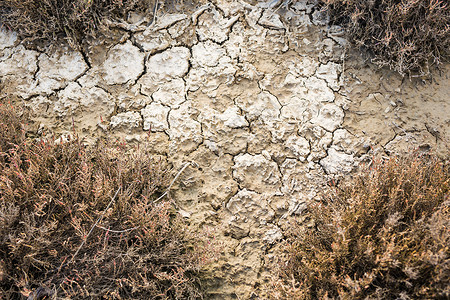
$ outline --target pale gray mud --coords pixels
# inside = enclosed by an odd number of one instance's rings
[[[387,155],[419,148],[449,156],[450,88],[448,65],[431,79],[404,79],[387,70],[378,70],[344,47],[346,43],[339,28],[327,26],[325,18],[315,7],[314,1],[299,1],[292,5],[275,7],[256,1],[231,1],[217,0],[191,10],[162,14],[149,26],[126,23],[110,23],[111,35],[92,42],[81,52],[64,49],[25,49],[12,33],[0,32],[0,63],[1,97],[22,103],[31,110],[36,137],[52,133],[63,140],[74,131],[91,143],[98,138],[121,139],[133,144],[141,143],[172,164],[176,173],[188,162],[193,162],[180,176],[171,192],[181,212],[193,228],[212,228],[223,250],[218,260],[205,270],[205,284],[210,299],[262,297],[259,288],[270,276],[270,264],[277,255],[277,246],[290,217],[302,214],[308,203],[315,200],[331,179],[351,173],[362,162],[377,154]],[[129,22],[139,22],[138,15]]]

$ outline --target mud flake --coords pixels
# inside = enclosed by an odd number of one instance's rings
[[[135,34],[134,37],[134,41],[143,49],[151,54],[153,54],[156,52],[165,50],[170,47],[173,40],[167,31],[167,30],[154,31],[153,29],[147,29],[141,33]]]
[[[328,151],[328,156],[320,160],[320,163],[325,170],[328,174],[343,174],[351,172],[354,168],[355,160],[353,156],[337,150],[332,146]]]
[[[117,95],[118,103],[117,103],[119,112],[122,112],[130,110],[139,110],[145,107],[146,105],[151,103],[152,99],[140,93],[140,85],[134,85],[131,89],[125,92],[121,92]]]
[[[328,86],[333,90],[338,92],[339,88],[338,78],[341,71],[341,65],[332,62],[328,62],[330,63],[320,65],[316,73],[316,77],[320,79],[325,79],[328,84]]]
[[[159,103],[151,103],[141,110],[142,118],[143,116],[144,123],[143,130],[150,130],[154,132],[160,131],[164,131],[169,129],[169,125],[167,121],[167,118],[170,108],[163,105]]]
[[[142,84],[145,86],[146,81],[154,82],[155,81],[159,82],[170,79],[184,76],[188,71],[189,67],[189,63],[190,53],[189,49],[184,47],[173,47],[163,52],[154,55],[149,58],[146,64],[147,69],[147,73],[142,78]]]
[[[283,234],[281,230],[278,226],[271,224],[269,224],[268,229],[265,230],[262,240],[270,244],[274,244],[279,241],[283,238]]]
[[[313,58],[309,56],[302,56],[300,57],[296,57],[286,63],[286,67],[288,67],[290,71],[291,72],[297,76],[310,77],[315,74],[316,71],[319,65],[319,62]]]
[[[115,46],[109,50],[108,56],[100,68],[100,71],[105,82],[110,85],[126,83],[130,81],[135,81],[144,70],[144,60],[145,54],[139,51],[137,47],[133,46],[131,42],[128,41],[124,44],[120,44]]]
[[[427,131],[421,131],[419,132],[408,132],[405,134],[398,135],[391,141],[386,144],[383,148],[388,153],[400,153],[407,154],[413,151],[418,151],[416,150],[427,152],[431,147],[435,148],[436,144],[436,137]]]
[[[256,229],[261,226],[266,226],[273,217],[274,213],[272,209],[270,209],[264,196],[250,190],[244,189],[238,192],[235,196],[230,199],[226,205],[229,215],[228,222],[229,230],[233,238],[240,239],[249,235],[251,231]]]
[[[88,68],[88,66],[85,62],[80,52],[69,51],[71,52],[56,52],[49,56],[46,53],[42,54],[38,57],[39,63],[39,71],[36,75],[36,82],[37,86],[32,89],[31,93],[36,94],[50,94],[54,90],[62,88],[69,82],[73,81],[85,72]]]
[[[325,173],[319,164],[311,162],[300,162],[299,160],[289,158],[279,165],[282,175],[282,184],[281,191],[286,195],[290,195],[288,214],[299,213],[303,204],[314,199],[319,192],[326,184]],[[310,183],[314,182],[314,184]]]
[[[224,125],[229,127],[232,128],[239,128],[246,127],[249,125],[245,118],[239,114],[239,109],[236,107],[230,107],[222,114],[218,117],[223,121],[224,121]]]
[[[132,111],[128,112],[120,113],[112,117],[110,123],[110,127],[113,129],[121,128],[125,128],[128,130],[140,127],[142,122],[142,116],[137,112],[133,112]]]
[[[306,80],[305,81],[305,86],[308,91],[308,99],[312,101],[323,102],[332,102],[336,99],[335,98],[333,91],[329,88],[327,84],[324,80],[316,78],[317,77],[311,77]]]
[[[226,50],[219,45],[210,41],[205,41],[207,42],[195,44],[192,48],[192,59],[191,59],[193,67],[213,67],[218,65],[220,58],[226,55]]]
[[[13,53],[11,57],[4,61],[0,62],[0,76],[14,75],[20,74],[21,77],[32,76],[37,70],[37,58],[39,54],[38,52],[31,50],[27,50],[24,46],[20,45],[13,49]]]
[[[258,24],[269,27],[275,29],[281,30],[286,28],[280,18],[280,15],[270,10],[264,10],[263,14],[260,19],[259,18]]]
[[[332,103],[328,103],[320,107],[319,114],[311,120],[311,123],[319,125],[328,131],[332,132],[338,128],[342,124],[344,117],[344,113],[342,109],[338,106]]]
[[[306,99],[296,96],[292,96],[288,101],[283,101],[288,103],[281,108],[281,117],[287,122],[293,122],[303,124],[310,120],[315,116],[318,115],[319,107],[318,103],[312,103]]]
[[[158,102],[167,106],[174,108],[178,107],[181,104],[186,100],[186,88],[184,80],[180,78],[175,78],[165,83],[161,83],[158,89],[152,95],[154,101]]]
[[[241,127],[249,126],[247,122],[239,113],[239,109],[236,107],[229,107],[224,113],[220,113],[213,109],[205,107],[199,116],[198,120],[202,123],[203,129],[203,136],[205,140],[205,145],[212,151],[218,155],[223,155],[223,153],[227,153],[235,155],[245,150],[248,140],[248,132]]]
[[[290,135],[292,136],[289,136],[285,143],[286,147],[290,150],[294,157],[300,160],[301,161],[305,161],[310,152],[310,146],[308,140],[302,137],[294,135]]]
[[[347,154],[362,154],[368,150],[363,140],[363,139],[355,137],[351,134],[345,129],[338,129],[333,132],[333,141],[332,146],[338,151],[344,152]]]
[[[263,120],[272,120],[278,118],[280,112],[281,106],[276,97],[267,91],[263,91],[258,94],[256,98],[250,97],[240,97],[236,99],[237,104],[245,113],[247,118],[252,121],[257,120],[255,119],[260,118]]]
[[[333,137],[332,133],[327,131],[320,126],[316,126],[312,124],[308,124],[301,127],[298,132],[299,135],[305,137],[310,142],[311,148],[311,152],[308,157],[308,161],[317,161],[322,158],[326,157],[327,153],[327,149],[329,148],[333,141]]]
[[[227,20],[222,17],[218,11],[214,7],[208,11],[206,11],[199,16],[197,25],[196,30],[200,41],[212,40],[217,43],[222,43],[227,39],[230,28],[223,25],[227,24]]]
[[[73,130],[72,125],[72,120],[76,127],[77,130],[95,130],[101,123],[101,119],[108,119],[115,109],[115,104],[110,94],[109,94],[102,89],[97,87],[92,87],[88,88],[82,87],[76,83],[72,82],[65,88],[57,93],[58,99],[52,107],[53,113],[61,117],[68,127],[67,129]]]
[[[235,80],[235,75],[238,69],[228,56],[224,56],[219,59],[217,66],[212,67],[208,67],[192,68],[189,73],[186,79],[186,85],[190,91],[195,91],[199,90],[199,89],[210,97],[217,97],[217,89],[222,85],[231,85]]]
[[[199,122],[194,119],[194,115],[198,112],[192,109],[192,105],[187,101],[181,105],[176,109],[172,109],[169,114],[169,119],[170,129],[167,131],[169,135],[171,142],[171,151],[183,153],[190,152],[197,148],[202,141],[201,126]]]
[[[234,158],[233,175],[235,179],[237,179],[241,186],[253,191],[262,193],[267,192],[276,192],[280,186],[280,174],[276,163],[266,158],[265,156],[261,155],[240,154]]]

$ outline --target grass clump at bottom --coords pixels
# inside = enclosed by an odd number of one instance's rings
[[[169,170],[142,150],[127,151],[122,147],[103,144],[87,148],[77,139],[63,144],[43,140],[39,142],[28,141],[22,125],[23,121],[9,105],[2,104],[0,108],[0,299],[20,299],[24,296],[30,299],[83,298],[186,299],[194,299],[203,297],[198,284],[197,271],[211,255],[208,240],[200,241],[201,234],[189,232],[169,201],[154,201],[168,185]]]
[[[448,60],[450,53],[450,7],[448,1],[442,0],[321,0],[326,6],[332,24],[343,26],[346,31],[348,39],[357,46],[369,52],[373,57],[372,61],[380,66],[388,66],[403,76],[407,74],[417,76],[428,75],[432,67],[438,67],[443,62]]]
[[[449,299],[450,292],[450,164],[428,155],[411,155],[407,157],[393,157],[386,161],[379,161],[351,181],[343,184],[328,193],[322,203],[310,206],[308,212],[309,227],[297,222],[288,233],[285,249],[288,256],[280,264],[279,277],[272,282],[269,289],[272,299]]]

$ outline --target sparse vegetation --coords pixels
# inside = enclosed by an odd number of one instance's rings
[[[332,24],[343,26],[350,41],[358,47],[368,52],[373,58],[373,62],[380,66],[387,66],[403,75],[407,74],[420,75],[427,75],[433,67],[437,67],[449,58],[450,40],[450,9],[448,1],[438,0],[322,0],[326,5]]]
[[[350,41],[358,47],[370,53],[373,58],[373,62],[380,66],[388,66],[402,74],[427,75],[432,68],[440,65],[449,58],[450,40],[450,8],[447,1],[437,0],[321,0],[329,13],[331,24],[343,26]],[[76,49],[87,36],[94,36],[105,28],[104,19],[126,20],[129,12],[133,11],[144,12],[149,16],[162,7],[172,7],[177,0],[158,1],[154,0],[16,0],[5,0],[0,2],[0,23],[7,28],[17,32],[22,40],[34,42],[44,41],[48,42],[65,41]]]
[[[428,155],[412,155],[405,158],[393,157],[386,161],[378,161],[353,180],[336,188],[326,196],[322,203],[310,206],[306,223],[296,224],[288,234],[286,245],[287,259],[280,263],[279,278],[273,281],[268,292],[276,299],[449,299],[450,292],[450,164]]]
[[[85,37],[91,35],[95,35],[102,26],[104,19],[126,19],[128,12],[134,10],[151,13],[155,8],[157,0],[4,0],[0,2],[0,22],[7,28],[16,31],[22,39],[33,42],[46,41],[52,42],[65,40],[73,47],[78,47]],[[159,5],[163,5],[166,1],[159,1]]]
[[[155,201],[167,187],[170,172],[162,162],[156,161],[143,150],[128,150],[120,145],[101,144],[88,148],[77,139],[61,144],[51,140],[29,141],[23,128],[23,120],[9,104],[2,104],[0,111],[0,298],[5,299],[41,299],[45,296],[54,299],[70,298],[75,299],[105,297],[109,299],[194,299],[202,297],[197,278],[199,268],[215,254],[208,239],[198,233],[190,233],[170,202],[166,198]]]

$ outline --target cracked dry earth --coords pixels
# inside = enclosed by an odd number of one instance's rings
[[[213,227],[224,248],[218,261],[208,267],[206,285],[211,299],[262,297],[257,289],[270,275],[271,264],[277,255],[277,242],[281,240],[292,216],[301,215],[307,204],[315,200],[331,179],[353,172],[360,163],[378,152],[385,155],[421,148],[448,157],[450,132],[449,79],[448,66],[444,66],[441,73],[424,83],[422,79],[403,79],[388,70],[378,70],[345,48],[346,43],[339,28],[327,26],[326,18],[315,8],[314,1],[302,1],[276,9],[262,2],[217,0],[186,12],[161,14],[155,23],[145,27],[137,14],[124,23],[110,23],[111,34],[88,44],[81,52],[64,49],[26,49],[11,32],[0,33],[0,78],[3,88],[1,96],[24,104],[32,111],[36,135],[51,131],[63,140],[74,131],[91,142],[100,137],[119,138],[131,143],[150,142],[150,148],[178,170],[187,162],[193,162],[180,176],[172,193],[182,214],[193,228]]]

